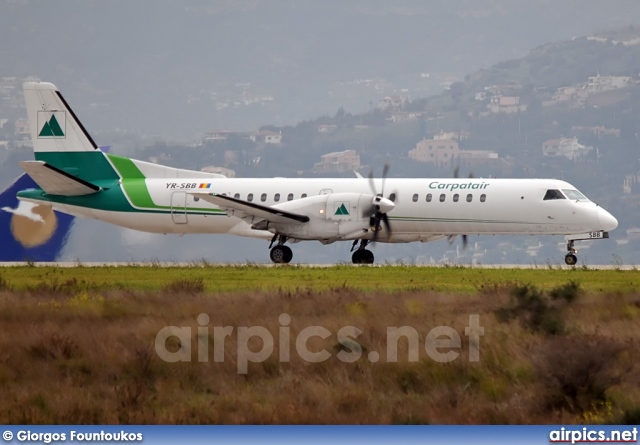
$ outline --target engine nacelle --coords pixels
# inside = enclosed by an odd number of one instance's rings
[[[291,237],[299,239],[359,239],[369,230],[369,219],[373,210],[372,202],[375,198],[373,194],[351,193],[332,193],[304,198],[279,204],[273,207],[307,216],[311,219],[306,223],[276,224],[269,224],[269,230]]]

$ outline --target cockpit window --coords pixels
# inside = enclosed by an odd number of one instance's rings
[[[552,189],[548,189],[543,199],[544,200],[546,200],[565,199],[565,196],[559,191],[561,190]]]
[[[578,191],[573,189],[562,189],[562,190],[568,199],[575,200],[588,200],[588,198]]]

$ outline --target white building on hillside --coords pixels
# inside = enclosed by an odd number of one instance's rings
[[[579,143],[576,137],[573,138],[566,138],[554,139],[544,142],[542,148],[544,156],[552,157],[563,156],[574,161],[588,153],[593,147],[587,147]]]

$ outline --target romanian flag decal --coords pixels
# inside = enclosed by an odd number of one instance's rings
[[[197,188],[204,189],[209,189],[211,185],[210,183],[200,183],[199,187]]]

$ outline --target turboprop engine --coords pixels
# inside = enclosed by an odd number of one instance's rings
[[[363,238],[371,232],[375,238],[382,229],[380,221],[387,221],[384,226],[389,230],[386,214],[394,209],[395,205],[391,200],[378,195],[363,193],[330,193],[291,201],[274,206],[276,208],[307,216],[311,219],[306,223],[277,224],[271,223],[265,228],[273,233],[278,233],[292,238],[303,239],[350,240]]]

